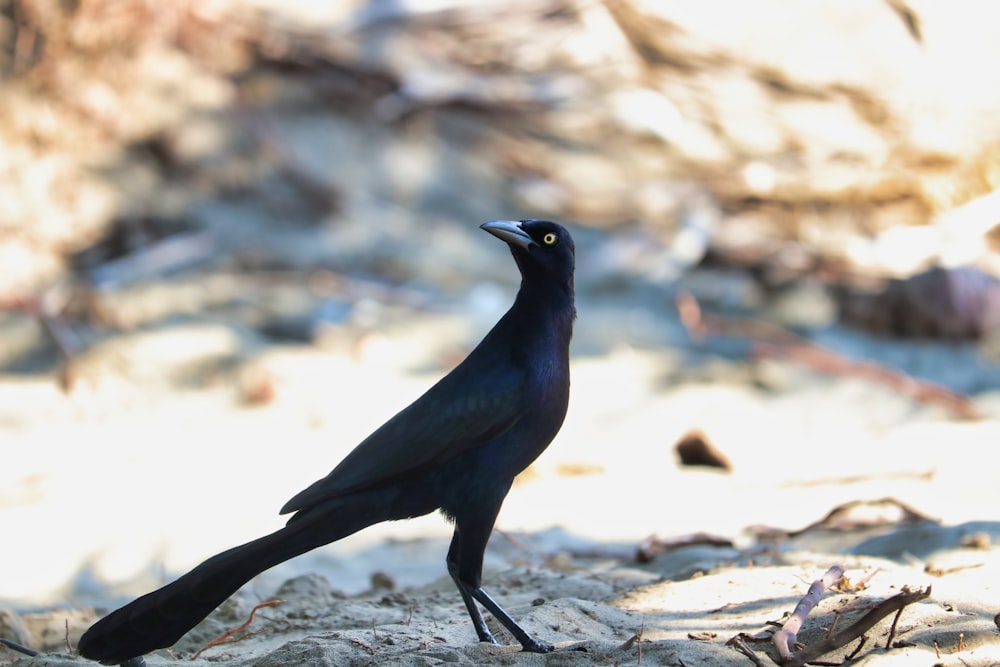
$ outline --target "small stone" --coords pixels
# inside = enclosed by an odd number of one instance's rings
[[[728,471],[732,471],[732,465],[724,453],[714,446],[701,431],[696,430],[688,433],[675,445],[675,450],[682,466],[703,466],[719,468]]]

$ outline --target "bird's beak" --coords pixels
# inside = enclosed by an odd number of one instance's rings
[[[516,245],[526,249],[530,246],[535,244],[534,240],[522,229],[520,223],[515,221],[491,221],[483,224],[481,228],[507,243]]]

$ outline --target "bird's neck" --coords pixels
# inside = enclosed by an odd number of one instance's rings
[[[551,282],[522,281],[512,309],[524,313],[528,321],[547,324],[557,333],[564,335],[568,338],[572,331],[572,326],[576,316],[574,291],[572,283],[566,284],[559,284]]]

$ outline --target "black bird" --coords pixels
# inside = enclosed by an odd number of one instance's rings
[[[513,306],[460,365],[354,448],[331,473],[296,495],[280,511],[294,513],[284,527],[266,536],[215,555],[175,581],[128,604],[95,623],[79,640],[80,655],[107,664],[121,663],[157,648],[169,647],[254,576],[279,563],[383,521],[413,518],[439,509],[455,526],[446,561],[481,642],[496,643],[476,602],[482,605],[513,635],[525,651],[543,653],[554,649],[522,629],[481,587],[484,551],[503,501],[517,475],[541,454],[562,426],[569,394],[569,347],[574,319],[574,242],[565,228],[550,221],[490,221],[481,227],[507,243],[523,278]]]

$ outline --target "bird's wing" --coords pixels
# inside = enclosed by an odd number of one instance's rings
[[[282,514],[307,508],[327,499],[388,482],[409,474],[417,474],[427,466],[447,460],[488,442],[511,427],[520,415],[526,393],[527,372],[509,363],[484,363],[480,357],[475,364],[468,359],[432,387],[427,392],[380,427],[352,450],[330,474],[293,497],[281,510]]]

